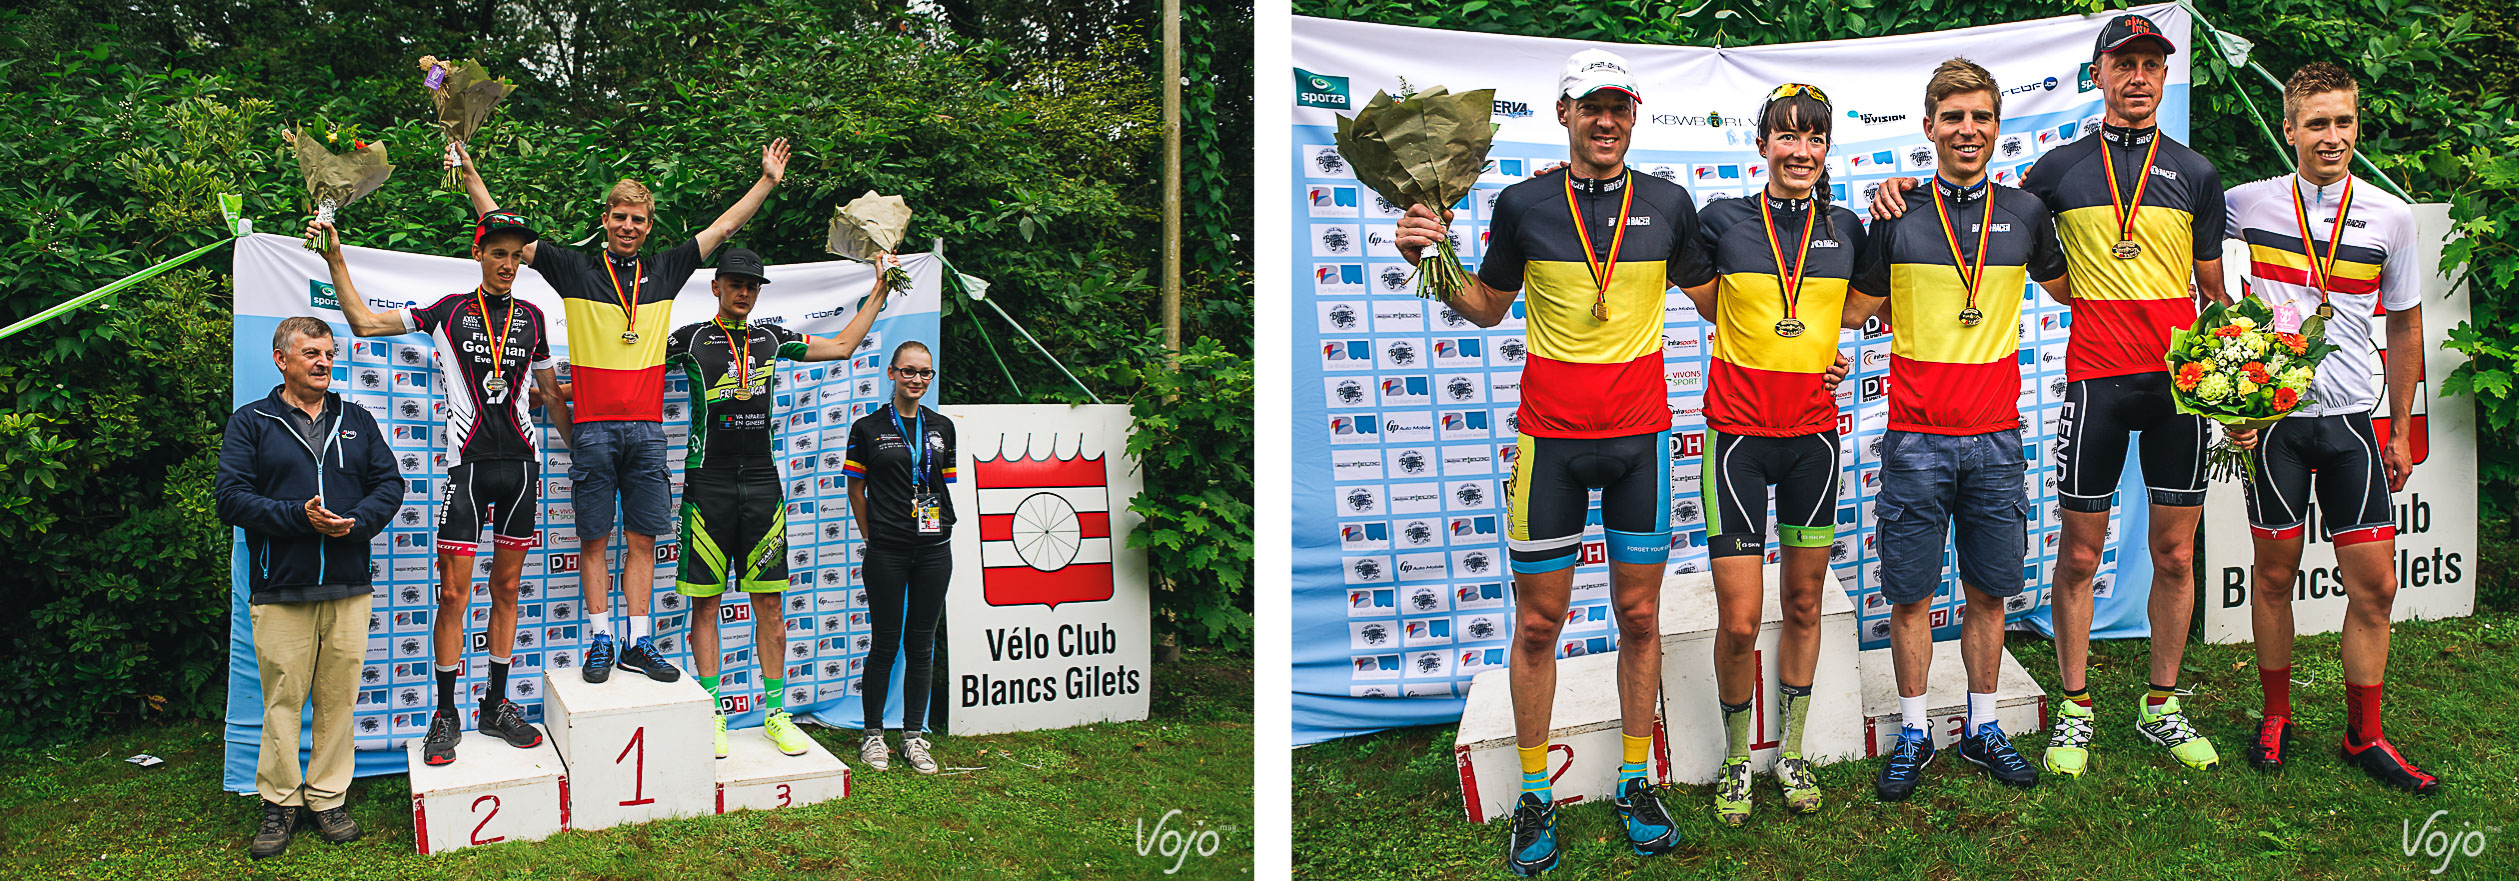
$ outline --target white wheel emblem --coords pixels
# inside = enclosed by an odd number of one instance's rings
[[[1075,511],[1066,499],[1054,493],[1043,492],[1033,494],[1019,503],[1013,515],[1011,538],[1019,557],[1038,571],[1055,571],[1065,567],[1073,560],[1081,545],[1081,526]]]

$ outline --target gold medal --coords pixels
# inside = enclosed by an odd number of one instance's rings
[[[1597,321],[1608,321],[1610,316],[1606,298],[1618,261],[1631,210],[1633,192],[1631,171],[1623,172],[1621,209],[1610,243],[1609,252],[1606,261],[1595,259],[1593,245],[1576,202],[1571,182],[1573,175],[1569,168],[1565,180],[1566,203],[1582,245],[1587,267],[1596,285],[1596,298],[1590,312]]]
[[[2153,131],[2130,201],[2122,196],[2113,169],[2113,158],[2107,151],[2106,133],[2103,128],[2103,141],[2099,152],[2103,170],[2106,174],[2111,204],[2120,234],[2120,240],[2111,247],[2111,255],[2117,259],[2130,260],[2141,255],[2141,246],[2131,240],[2143,198],[2155,161],[2162,136],[2157,130]]]
[[[733,393],[732,397],[737,400],[742,401],[747,401],[753,397],[753,391],[749,387],[737,388]]]
[[[2353,199],[2353,182],[2349,175],[2345,179],[2340,201],[2330,232],[2330,238],[2324,259],[2320,258],[2313,237],[2306,206],[2299,189],[2300,181],[2295,180],[2291,193],[2302,242],[2304,256],[2308,258],[2311,284],[2316,288],[2320,299],[2316,314],[2322,319],[2331,319],[2336,311],[2329,301],[2333,286],[2333,270],[2338,249],[2347,227],[2346,220]]]
[[[1937,215],[1957,271],[1961,278],[1966,294],[1965,307],[1957,314],[1961,326],[1974,326],[1984,318],[1981,310],[1975,306],[1989,254],[1990,234],[1992,226],[1993,193],[1989,190],[1984,196],[1985,207],[1979,221],[1980,236],[1976,249],[1976,259],[1973,265],[1962,255],[1960,241],[1950,209],[1945,207],[1942,190],[1944,186],[1938,175],[1930,185],[1934,187],[1933,197]],[[1987,182],[1980,180],[1978,187],[1991,186]]]
[[[1779,321],[1775,326],[1775,331],[1780,337],[1789,338],[1796,338],[1805,332],[1805,323],[1796,318],[1786,318]]]
[[[1797,317],[1799,287],[1806,269],[1817,210],[1816,203],[1806,210],[1805,224],[1796,259],[1789,268],[1782,257],[1779,237],[1772,219],[1771,197],[1762,190],[1757,196],[1762,218],[1762,227],[1769,245],[1786,316],[1774,326],[1779,337],[1796,338],[1805,331],[1805,323]]]

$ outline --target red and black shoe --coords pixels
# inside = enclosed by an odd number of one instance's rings
[[[2359,767],[2368,775],[2382,783],[2418,795],[2430,795],[2439,788],[2440,782],[2437,778],[2419,769],[2383,737],[2357,750],[2347,741],[2340,752],[2346,761]]]
[[[2268,716],[2262,722],[2256,739],[2247,752],[2248,762],[2259,771],[2281,772],[2292,751],[2295,725],[2288,716]]]

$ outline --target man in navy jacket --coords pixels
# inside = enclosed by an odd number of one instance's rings
[[[337,350],[331,329],[319,319],[301,316],[284,319],[275,331],[273,359],[284,380],[270,395],[236,410],[226,426],[215,487],[216,509],[222,521],[242,529],[250,589],[250,618],[265,707],[256,783],[263,802],[262,820],[250,850],[256,860],[285,851],[303,808],[311,810],[320,833],[335,844],[354,840],[361,834],[344,807],[354,766],[351,710],[364,657],[373,587],[369,544],[400,508],[406,484],[372,414],[328,391]],[[303,771],[298,767],[302,714],[311,694],[313,709],[311,760]]]

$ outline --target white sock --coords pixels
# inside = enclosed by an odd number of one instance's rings
[[[1981,725],[1996,721],[1995,717],[1997,697],[1994,693],[1979,693],[1971,691],[1967,695],[1967,719],[1968,733],[1973,734],[1977,733]]]
[[[1907,696],[1901,695],[1899,699],[1903,725],[1930,733],[1932,728],[1925,695]]]
[[[610,622],[611,616],[609,611],[588,613],[585,623],[586,634],[590,638],[594,636],[610,634]]]
[[[633,641],[650,638],[650,621],[649,616],[633,614],[629,616],[630,628],[629,640]]]

